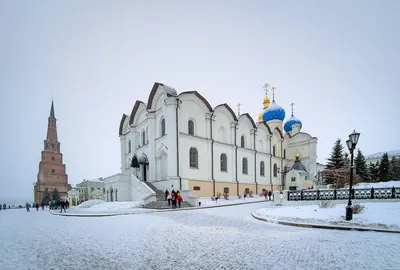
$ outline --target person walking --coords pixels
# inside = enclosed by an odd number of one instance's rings
[[[28,212],[30,212],[30,205],[27,201],[26,206],[27,213]]]
[[[177,198],[178,203],[178,207],[181,208],[181,203],[183,200],[183,199],[180,194],[179,194]]]
[[[268,193],[269,200],[271,200],[272,194],[271,190],[270,192],[269,190]]]
[[[168,194],[167,199],[169,207],[171,204],[172,197],[171,194]]]
[[[165,201],[167,201],[169,193],[168,189],[166,189],[165,194]]]
[[[60,206],[61,210],[60,212],[61,214],[63,209],[66,214],[65,203],[62,199],[60,202]]]

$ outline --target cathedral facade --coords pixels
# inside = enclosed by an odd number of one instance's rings
[[[41,153],[41,160],[39,164],[39,171],[37,177],[37,181],[34,187],[34,202],[40,204],[46,189],[51,193],[54,189],[58,190],[60,197],[67,197],[67,193],[71,188],[68,182],[68,177],[66,173],[66,167],[63,163],[63,155],[60,151],[60,142],[58,141],[56,121],[54,107],[54,103],[52,102],[50,111],[50,115],[48,119],[47,137],[44,141],[44,149]]]
[[[273,97],[272,103],[267,95],[264,100],[264,110],[259,116],[257,123],[246,113],[236,115],[227,103],[212,106],[198,91],[189,91],[178,94],[174,88],[156,82],[150,92],[147,102],[136,101],[129,116],[124,114],[120,122],[119,131],[121,150],[121,173],[115,176],[106,178],[106,190],[118,188],[120,200],[140,199],[133,195],[139,188],[127,188],[129,181],[149,182],[155,188],[161,190],[189,190],[195,196],[207,197],[226,192],[231,196],[242,194],[246,190],[258,194],[265,190],[301,189],[311,187],[316,174],[317,158],[317,139],[301,131],[302,123],[292,115],[284,124],[285,110],[277,104]],[[287,178],[286,174],[293,170],[296,159],[303,165],[302,179]]]

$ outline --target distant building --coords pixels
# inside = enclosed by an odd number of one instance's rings
[[[41,153],[41,160],[39,164],[39,171],[37,177],[37,181],[34,187],[34,203],[40,203],[46,189],[51,193],[55,189],[57,189],[60,196],[66,198],[67,194],[71,187],[68,183],[68,177],[66,173],[66,167],[63,163],[63,156],[60,150],[60,142],[58,142],[56,121],[53,101],[52,101],[50,113],[48,120],[48,127],[46,140],[44,140],[44,149]]]
[[[85,179],[74,187],[68,192],[68,199],[72,205],[75,205],[77,201],[84,201],[88,200],[97,199],[103,200],[105,199],[105,195],[104,182],[103,178],[97,178],[99,179],[89,180],[85,180]]]
[[[382,152],[377,153],[367,156],[366,157],[366,162],[367,164],[371,163],[375,163],[380,160],[385,153],[387,153],[390,160],[393,157],[400,158],[400,150],[394,150],[396,151],[392,151]]]

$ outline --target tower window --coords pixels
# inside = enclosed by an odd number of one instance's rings
[[[55,171],[56,170],[52,169],[52,173],[55,173]]]
[[[276,146],[274,144],[273,149],[273,156],[276,156]]]
[[[286,159],[286,149],[284,149],[283,154],[283,158]]]
[[[53,162],[55,160],[53,156],[52,159]]]
[[[128,146],[128,153],[131,153],[132,147],[131,139],[130,141],[129,139]]]
[[[277,168],[277,164],[274,164],[273,169],[273,176],[276,177],[277,177],[278,172]]]

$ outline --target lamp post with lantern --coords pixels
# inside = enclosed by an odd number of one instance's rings
[[[353,175],[353,169],[354,155],[354,151],[358,142],[359,136],[360,138],[360,133],[355,132],[355,130],[349,136],[349,138],[346,142],[346,143],[351,155],[350,175],[349,193],[348,206],[347,204],[346,211],[346,219],[347,221],[352,220],[353,214],[352,201],[351,203],[352,195]]]

